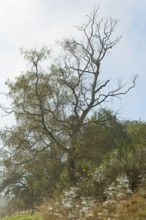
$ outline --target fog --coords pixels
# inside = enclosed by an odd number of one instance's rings
[[[6,197],[2,195],[0,195],[0,217],[1,217],[8,214],[9,210],[8,209],[9,199]]]

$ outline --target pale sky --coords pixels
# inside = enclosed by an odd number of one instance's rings
[[[115,80],[121,79],[125,82],[131,80],[133,75],[138,74],[139,76],[136,87],[132,90],[120,100],[115,100],[110,104],[108,106],[115,111],[119,111],[121,119],[139,120],[140,119],[146,121],[146,115],[145,111],[146,105],[146,85],[146,71],[145,69],[146,59],[146,0],[141,0],[78,0],[70,1],[72,0],[0,0],[0,59],[1,63],[0,74],[1,78],[0,83],[0,92],[5,92],[7,88],[4,83],[8,78],[12,80],[22,72],[25,68],[25,63],[23,59],[20,55],[20,48],[30,49],[36,46],[43,46],[44,44],[50,47],[54,45],[56,41],[69,36],[76,36],[76,31],[75,26],[84,23],[86,20],[86,15],[90,13],[93,10],[94,6],[100,6],[100,17],[109,17],[111,16],[120,20],[115,33],[123,36],[119,44],[110,52],[102,66],[102,74],[109,76]],[[9,102],[1,95],[0,104],[6,104]]]

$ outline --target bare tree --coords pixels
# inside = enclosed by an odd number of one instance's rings
[[[81,33],[82,37],[82,41],[78,41],[74,39],[65,39],[61,44],[64,51],[63,55],[60,59],[56,61],[57,72],[52,69],[53,77],[56,73],[56,76],[59,81],[60,85],[64,90],[68,94],[67,109],[66,113],[69,114],[68,120],[69,128],[70,140],[71,140],[69,148],[68,164],[69,168],[70,178],[73,182],[76,182],[75,171],[75,162],[77,154],[76,150],[77,138],[79,132],[83,125],[87,123],[86,119],[91,110],[95,109],[103,103],[104,103],[112,97],[119,97],[129,92],[135,85],[136,80],[136,76],[134,77],[131,85],[129,87],[127,83],[123,84],[120,80],[117,84],[114,89],[109,89],[110,79],[102,80],[102,76],[100,68],[103,60],[108,53],[119,41],[122,37],[117,37],[113,40],[113,34],[115,30],[118,20],[111,18],[98,20],[98,9],[95,9],[88,17],[88,22],[84,25],[78,27],[78,29]],[[63,124],[65,121],[63,118]]]

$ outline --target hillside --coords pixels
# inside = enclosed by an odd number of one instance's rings
[[[23,214],[15,215],[10,217],[6,217],[1,219],[0,220],[67,220],[69,219],[96,220],[145,220],[146,218],[146,191],[144,188],[143,191],[139,190],[139,192],[134,193],[130,195],[128,195],[122,198],[121,199],[119,195],[119,199],[115,200],[109,200],[104,202],[100,202],[96,201],[90,210],[89,214],[83,215],[83,212],[81,218],[81,211],[86,212],[85,207],[85,206],[80,207],[80,210],[78,209],[79,207],[76,202],[74,209],[73,211],[71,207],[63,210],[59,205],[59,201],[53,201],[47,202],[38,208],[38,211],[34,214],[36,215]],[[88,206],[86,203],[86,210]],[[72,212],[74,212],[74,216],[73,214],[71,215]]]

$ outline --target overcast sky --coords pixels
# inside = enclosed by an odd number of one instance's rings
[[[139,120],[140,119],[146,121],[146,115],[145,111],[146,105],[146,68],[145,70],[146,62],[146,1],[144,0],[93,0],[28,0],[0,0],[0,61],[1,65],[0,72],[1,77],[0,84],[0,92],[6,91],[6,87],[4,83],[8,78],[12,80],[24,70],[25,66],[23,59],[20,55],[20,48],[28,49],[37,46],[39,47],[43,45],[53,46],[56,40],[60,40],[68,36],[74,36],[76,32],[75,26],[84,23],[86,20],[86,15],[90,13],[93,10],[94,6],[100,6],[100,17],[114,17],[120,20],[115,33],[123,36],[119,43],[107,57],[102,67],[102,72],[114,78],[114,80],[122,79],[126,82],[131,80],[133,75],[139,74],[139,78],[136,87],[120,100],[115,100],[108,106],[117,112],[119,110],[121,119]],[[1,104],[7,104],[7,100],[1,96]]]

